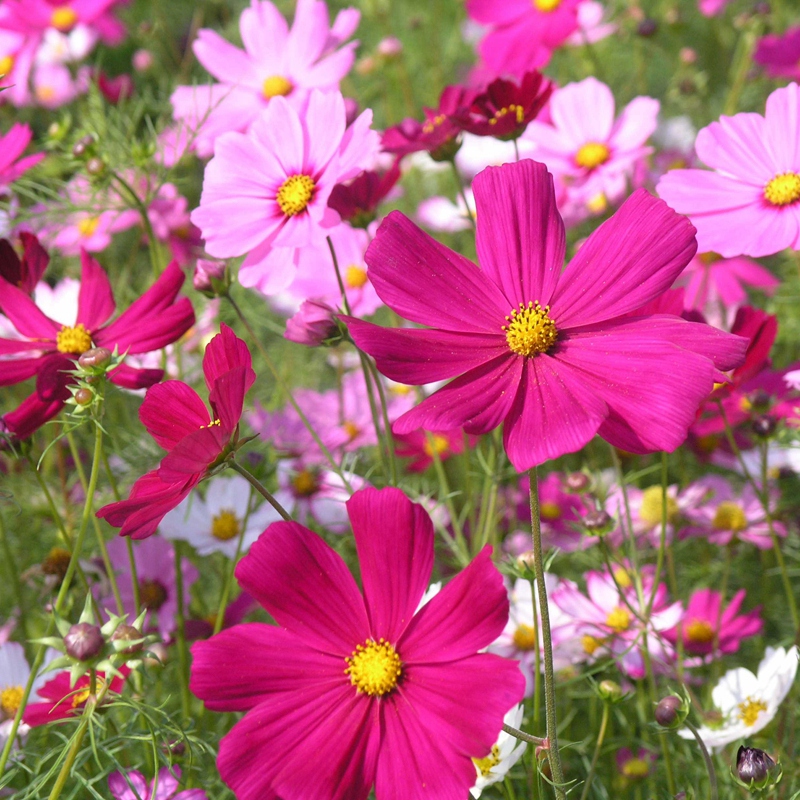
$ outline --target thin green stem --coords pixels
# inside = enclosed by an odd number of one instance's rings
[[[13,551],[8,540],[5,524],[4,516],[0,511],[0,543],[2,547],[3,556],[19,613],[22,623],[23,631],[26,641],[29,637],[27,626],[28,621],[21,582],[19,578],[19,573],[14,556]]]
[[[464,205],[465,212],[468,218],[474,232],[476,229],[476,220],[468,201],[463,182],[454,159],[449,160],[456,183],[459,194]]]
[[[520,155],[517,138],[516,140],[516,138],[511,141],[513,141],[515,156],[515,161],[518,162],[520,161]]]
[[[160,248],[150,221],[148,210],[134,189],[121,177],[116,173],[112,173],[112,177],[124,191],[124,192],[132,202],[139,213],[148,241],[148,250],[152,268],[155,276],[158,277],[163,270],[165,265],[161,256]]]
[[[73,544],[72,539],[56,506],[48,487],[35,462],[29,457],[28,462],[32,469],[35,477],[46,498],[49,508],[61,536],[66,547],[71,553]]]
[[[544,745],[546,743],[546,739],[528,734],[522,731],[504,723],[502,727],[502,730],[514,737],[522,741],[540,746]]]
[[[655,571],[650,595],[644,615],[645,620],[649,620],[652,610],[660,582],[664,561],[666,549],[666,540],[668,517],[668,470],[667,453],[661,452],[662,467],[661,471],[662,505],[662,514],[660,538]]]
[[[593,755],[580,800],[585,800],[588,796],[605,736],[610,714],[610,703],[604,701],[600,728]]]
[[[267,501],[281,516],[285,521],[292,521],[291,516],[253,474],[238,462],[236,460],[227,462],[229,466],[245,478]]]
[[[710,785],[710,790],[709,794],[710,800],[718,800],[718,790],[717,779],[714,766],[712,760],[704,742],[695,726],[686,719],[684,723],[694,736],[700,748],[709,777]]]
[[[730,89],[724,104],[723,113],[727,115],[734,114],[737,110],[740,97],[746,83],[749,70],[752,64],[753,52],[758,38],[755,31],[748,28],[743,31],[737,44],[734,59],[735,68],[732,79],[729,81]]]
[[[534,569],[538,591],[544,658],[544,680],[546,727],[548,743],[548,756],[555,793],[557,800],[566,800],[565,784],[558,742],[553,654],[547,594],[545,583],[543,559],[537,471],[536,466],[529,469],[530,487],[530,505],[533,545]]]
[[[425,433],[440,488],[440,497],[444,499],[445,506],[450,517],[455,535],[455,544],[458,550],[454,553],[464,566],[469,562],[469,557],[467,545],[462,526],[451,497],[449,483],[438,451],[436,447],[433,434],[426,431]]]
[[[184,723],[188,722],[190,714],[189,671],[189,663],[185,632],[184,587],[182,569],[182,543],[178,540],[173,542],[175,559],[175,585],[177,606],[176,615],[176,634],[179,663],[182,716]]]

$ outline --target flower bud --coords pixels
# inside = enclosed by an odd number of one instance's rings
[[[91,175],[97,176],[103,173],[106,167],[106,166],[103,160],[97,157],[92,157],[86,164],[86,171]]]
[[[73,156],[77,158],[81,158],[85,154],[87,147],[80,141],[74,145],[72,151]]]
[[[302,303],[298,312],[287,321],[284,337],[288,340],[311,347],[322,345],[326,340],[336,337],[339,332],[335,317],[335,310],[324,302],[312,300],[307,300]]]
[[[763,750],[748,747],[740,746],[737,753],[736,764],[736,776],[740,782],[752,791],[759,791],[778,782],[782,773],[781,768],[773,758]]]
[[[210,298],[225,295],[230,283],[226,262],[203,259],[197,259],[193,280],[194,288]]]
[[[751,423],[751,429],[755,435],[761,438],[769,438],[774,433],[777,426],[777,422],[774,417],[765,414],[754,417]]]
[[[112,353],[106,348],[98,347],[89,349],[78,358],[78,362],[81,367],[85,369],[93,369],[105,367],[110,361],[112,357]]]
[[[590,481],[589,477],[585,474],[581,472],[572,472],[565,477],[563,482],[566,489],[571,492],[582,492],[588,488]]]
[[[601,536],[607,533],[613,528],[614,522],[613,518],[603,509],[597,509],[588,512],[583,518],[583,523],[587,530],[592,534]]]
[[[637,27],[637,31],[638,35],[647,38],[651,37],[656,34],[658,28],[658,24],[656,20],[651,18],[646,18],[640,22]]]
[[[75,392],[74,397],[76,403],[80,406],[87,406],[91,404],[94,396],[91,390],[87,388],[80,388]]]
[[[71,626],[64,639],[65,648],[67,655],[80,661],[88,661],[96,657],[102,652],[105,642],[100,627],[87,623],[78,623]]]
[[[620,685],[614,681],[610,680],[603,680],[598,687],[598,691],[602,699],[611,702],[615,702],[621,699],[623,695]]]
[[[674,695],[670,695],[659,701],[656,707],[654,716],[656,721],[660,726],[673,729],[682,725],[688,713],[688,706],[683,699]]]
[[[133,642],[128,648],[120,648],[119,644],[116,645],[117,652],[124,655],[133,655],[141,651],[143,647],[143,633],[134,626],[123,623],[116,628],[111,636],[111,641],[116,643],[127,642]]]
[[[145,72],[152,67],[154,60],[152,53],[145,49],[140,49],[135,51],[132,57],[132,64],[134,69],[138,72]]]
[[[379,42],[376,48],[376,52],[383,57],[388,58],[399,55],[403,50],[403,44],[398,38],[391,36],[393,37],[386,37]]]

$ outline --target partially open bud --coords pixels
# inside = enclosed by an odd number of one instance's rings
[[[588,532],[592,534],[601,536],[611,531],[614,525],[614,520],[605,510],[597,509],[589,512],[584,516],[582,521]]]
[[[763,750],[748,747],[740,746],[737,753],[736,766],[736,776],[740,782],[752,791],[759,791],[778,782],[782,775],[782,770],[775,760]]]
[[[203,259],[197,259],[193,280],[193,285],[196,290],[211,298],[225,295],[230,285],[230,279],[226,262]]]
[[[143,647],[143,633],[134,626],[124,623],[120,623],[111,636],[111,640],[116,650],[123,655],[133,655],[141,651]],[[126,642],[132,642],[131,646],[125,647],[121,646]]]
[[[622,698],[623,694],[622,690],[619,684],[611,680],[603,680],[598,687],[598,692],[603,700],[611,702],[616,702]]]
[[[99,626],[84,622],[72,625],[64,638],[66,654],[72,658],[82,661],[88,661],[96,657],[102,652],[105,642]]]
[[[574,472],[567,474],[563,481],[565,487],[568,491],[577,493],[585,491],[588,488],[590,481],[589,477],[585,474],[581,472]]]
[[[81,354],[78,360],[79,365],[85,369],[100,369],[104,367],[111,361],[112,355],[111,351],[106,348],[100,347],[92,348]]]
[[[323,302],[312,300],[305,300],[297,313],[287,321],[284,337],[288,340],[311,347],[322,345],[327,340],[332,339],[338,336],[339,330],[335,318],[335,309]]]
[[[670,695],[659,701],[656,707],[654,716],[657,723],[663,727],[673,729],[681,726],[686,718],[689,710],[688,703],[683,699],[674,695]]]

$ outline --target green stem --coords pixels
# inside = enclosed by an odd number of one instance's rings
[[[21,582],[12,549],[8,540],[3,513],[0,513],[0,541],[5,562],[9,575],[10,582],[12,587],[22,623],[23,632],[26,642],[30,637],[28,633],[27,622],[28,622]]]
[[[502,727],[502,730],[514,737],[522,741],[540,746],[545,745],[546,739],[528,734],[522,731],[504,723]]]
[[[189,671],[189,662],[185,634],[184,591],[182,568],[182,543],[177,540],[173,542],[175,559],[175,583],[177,607],[176,616],[176,634],[179,663],[181,699],[182,716],[184,723],[188,722],[190,714]]]
[[[649,620],[654,603],[661,577],[666,549],[666,538],[668,518],[668,470],[667,453],[661,452],[662,466],[661,474],[662,502],[662,512],[661,529],[658,554],[652,588],[644,616],[645,620]]]
[[[213,632],[212,636],[218,634],[221,630],[224,623],[225,613],[235,575],[235,570],[241,554],[244,539],[251,510],[252,502],[252,496],[248,498],[247,511],[242,522],[242,529],[238,536],[237,547],[234,557],[231,562],[221,596],[217,613],[214,623]]]
[[[113,172],[112,177],[126,193],[139,213],[148,241],[148,250],[152,268],[155,276],[158,277],[163,270],[164,265],[161,256],[159,245],[157,240],[149,218],[148,210],[133,188],[121,177],[117,174]]]
[[[717,779],[714,766],[712,760],[704,742],[695,726],[686,719],[683,724],[691,731],[699,745],[709,777],[710,785],[710,790],[709,794],[710,800],[718,800],[718,792]]]
[[[592,759],[580,800],[586,800],[589,792],[599,758],[607,727],[610,714],[610,703],[604,702],[600,728]]]
[[[468,202],[462,179],[455,162],[454,158],[449,161],[457,186],[458,192],[464,204],[466,214],[475,233],[476,230],[476,220]]]
[[[535,572],[539,601],[544,658],[544,680],[546,727],[548,743],[548,754],[554,790],[557,800],[566,800],[563,771],[558,743],[552,643],[547,594],[545,583],[542,546],[537,470],[535,466],[529,470],[530,488],[530,504]]]
[[[281,516],[286,521],[292,521],[291,515],[286,511],[256,477],[251,474],[245,467],[235,460],[227,462],[229,466],[245,478],[267,501]]]
[[[65,545],[71,554],[73,545],[71,537],[68,532],[47,485],[36,464],[32,459],[28,458],[29,463],[37,481],[45,496],[51,513]]]
[[[752,63],[753,52],[757,41],[757,36],[755,31],[748,29],[743,31],[737,44],[736,51],[738,58],[734,57],[735,69],[730,85],[730,89],[723,108],[723,113],[727,115],[735,114],[739,100],[747,79],[747,75]]]
[[[438,451],[435,446],[433,434],[426,430],[425,435],[431,452],[431,456],[440,486],[440,497],[444,500],[445,506],[450,517],[455,535],[456,550],[454,554],[462,566],[466,566],[469,562],[469,557],[467,545],[462,526],[451,497],[449,483]]]

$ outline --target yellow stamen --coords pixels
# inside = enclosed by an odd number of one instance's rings
[[[350,657],[345,659],[348,666],[345,670],[345,674],[349,675],[351,684],[355,686],[358,692],[373,696],[382,696],[392,691],[396,686],[402,674],[402,663],[398,654],[390,643],[381,638],[376,642],[370,639],[362,645],[358,645]]]
[[[609,613],[606,619],[606,625],[616,632],[619,633],[628,629],[631,622],[631,614],[627,609],[618,606]]]
[[[366,270],[354,264],[346,268],[344,276],[344,280],[346,285],[351,288],[361,288],[366,284],[368,279]]]
[[[688,641],[701,644],[710,643],[714,638],[714,632],[712,627],[706,620],[693,619],[685,628],[685,633]]]
[[[14,64],[14,57],[6,55],[6,56],[0,57],[0,75],[8,75],[13,68]]]
[[[292,83],[284,77],[279,75],[273,75],[264,80],[262,86],[262,93],[265,99],[269,99],[278,96],[285,96],[291,93],[294,87]]]
[[[533,0],[533,5],[538,10],[547,13],[554,11],[560,6],[562,0]]]
[[[780,207],[792,204],[800,200],[800,174],[790,172],[786,172],[775,176],[764,188],[763,193],[765,200],[771,205]]]
[[[639,515],[640,520],[651,527],[662,524],[663,510],[662,486],[651,486],[643,491]],[[680,510],[676,500],[667,494],[667,510],[666,515],[668,523],[675,520]]]
[[[481,776],[485,778],[491,774],[491,770],[500,763],[499,750],[498,745],[493,745],[492,749],[489,755],[483,758],[478,759],[474,758],[472,759]]]
[[[432,133],[435,129],[437,127],[446,121],[448,118],[446,114],[440,114],[428,120],[424,123],[422,127],[422,131],[426,134]]]
[[[87,330],[83,324],[79,323],[75,327],[63,326],[56,336],[56,344],[58,352],[80,355],[92,348],[91,334]]]
[[[316,476],[309,470],[303,470],[296,475],[292,480],[292,484],[296,494],[304,497],[313,495],[318,490],[319,486]]]
[[[747,518],[743,509],[740,505],[730,501],[724,501],[719,504],[716,510],[712,523],[713,527],[719,530],[730,530],[736,532],[740,532],[746,529],[748,523]]]
[[[518,650],[525,651],[535,650],[537,643],[536,633],[533,627],[526,624],[520,624],[515,631],[513,635],[513,640],[514,644]]]
[[[37,98],[40,102],[45,103],[52,101],[57,97],[56,89],[48,85],[40,85],[35,88],[35,93]]]
[[[627,570],[623,567],[617,567],[614,571],[614,578],[621,589],[629,589],[632,585],[632,580]]]
[[[96,231],[99,225],[100,221],[99,217],[90,217],[82,219],[77,222],[76,226],[81,236],[88,238],[92,236]]]
[[[447,438],[439,434],[432,434],[424,440],[423,449],[426,455],[432,458],[434,454],[441,455],[445,453],[449,450],[449,442]]]
[[[606,196],[603,192],[599,192],[586,201],[586,207],[592,214],[599,214],[604,212],[608,207],[608,200]]]
[[[6,686],[0,693],[0,710],[9,718],[14,717],[21,703],[23,695],[23,686]]]
[[[767,704],[759,700],[755,700],[749,696],[746,700],[738,705],[740,718],[746,726],[751,727],[756,723],[760,712],[769,710]]]
[[[602,642],[597,638],[587,634],[586,634],[581,637],[581,641],[583,649],[586,654],[591,656],[601,646]]]
[[[494,117],[488,121],[490,125],[494,125],[510,113],[514,114],[518,125],[522,124],[524,120],[524,109],[522,105],[511,104],[507,107],[504,107],[495,112]]]
[[[233,511],[228,509],[223,509],[212,519],[212,536],[221,541],[227,541],[239,535],[241,529],[239,519]]]
[[[167,591],[161,582],[150,579],[145,579],[140,581],[139,589],[141,606],[155,612],[167,601]]]
[[[345,421],[342,425],[343,429],[348,435],[350,440],[354,439],[360,432],[360,427],[351,421]]]
[[[640,779],[645,777],[648,775],[650,768],[650,764],[643,759],[637,758],[632,758],[623,763],[622,770],[621,769],[623,775],[628,778],[635,779]]]
[[[605,163],[610,158],[610,150],[605,144],[594,142],[589,142],[580,147],[575,156],[575,162],[577,166],[587,169],[593,169]]]
[[[73,9],[68,6],[61,6],[53,10],[51,18],[51,26],[62,32],[68,31],[78,22],[78,15]]]
[[[309,175],[299,174],[288,177],[277,191],[276,200],[282,212],[289,217],[302,213],[306,209],[312,198],[316,185],[313,179]]]
[[[539,301],[533,302],[529,301],[527,307],[520,303],[519,310],[513,309],[510,315],[505,317],[508,324],[500,327],[505,332],[508,345],[512,352],[526,357],[545,352],[550,349],[557,340],[558,332],[555,324],[549,315],[550,305],[541,308]]]

